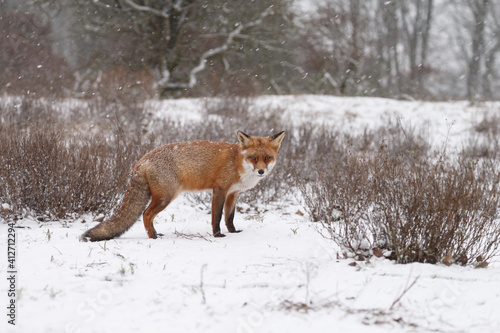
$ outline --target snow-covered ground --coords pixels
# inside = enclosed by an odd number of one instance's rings
[[[41,222],[31,219],[18,220],[16,247],[18,303],[16,327],[7,324],[7,254],[0,262],[4,314],[1,326],[12,332],[304,332],[500,332],[500,262],[496,257],[485,270],[469,267],[422,264],[397,265],[388,260],[375,258],[352,265],[353,260],[339,259],[338,248],[319,234],[317,224],[310,222],[304,208],[295,200],[287,199],[275,204],[263,204],[257,212],[240,203],[243,212],[236,213],[235,225],[244,232],[214,239],[210,234],[210,211],[206,206],[194,204],[185,197],[180,197],[155,219],[156,230],[165,236],[155,240],[149,240],[140,221],[119,239],[96,243],[80,243],[77,238],[83,231],[96,224],[88,217],[74,221]],[[366,126],[378,126],[391,117],[400,117],[403,124],[426,128],[434,144],[440,147],[447,139],[451,145],[460,146],[487,110],[499,110],[497,103],[472,107],[465,102],[440,103],[399,101],[369,98],[338,98],[321,96],[258,97],[256,104],[282,106],[287,119],[297,122],[309,121],[336,125],[351,131],[361,130]],[[203,109],[200,99],[149,102],[159,118],[186,114],[192,122]],[[0,219],[0,248],[7,249],[7,225]]]
[[[310,123],[314,126],[319,125],[330,125],[335,126],[347,132],[361,132],[366,128],[376,128],[385,124],[390,120],[394,123],[398,121],[407,128],[413,128],[424,131],[430,141],[438,150],[446,146],[450,149],[460,148],[467,138],[474,134],[473,128],[487,115],[492,115],[500,110],[500,102],[483,102],[472,106],[466,101],[440,102],[416,101],[403,101],[381,98],[351,97],[342,97],[303,95],[288,96],[263,96],[253,99],[256,110],[266,109],[283,109],[283,119],[294,124]],[[155,111],[158,118],[165,118],[184,119],[188,121],[201,121],[200,113],[204,112],[206,99],[178,99],[174,100],[151,101],[147,103],[148,107]]]

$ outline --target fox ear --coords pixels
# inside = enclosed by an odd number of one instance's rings
[[[248,145],[251,139],[250,136],[240,131],[238,131],[237,134],[238,140],[242,148],[246,148]]]
[[[275,148],[280,148],[280,146],[285,134],[285,131],[283,131],[281,132],[276,134],[271,137],[271,145]]]

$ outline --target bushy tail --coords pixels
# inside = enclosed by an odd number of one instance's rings
[[[129,184],[124,197],[119,207],[109,219],[101,223],[95,227],[85,232],[80,238],[81,241],[97,241],[108,240],[120,236],[125,232],[133,225],[143,212],[150,199],[151,193],[146,180],[140,172],[135,172]]]

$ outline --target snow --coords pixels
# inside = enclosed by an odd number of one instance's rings
[[[210,209],[196,204],[181,195],[155,219],[156,230],[165,235],[155,240],[148,239],[141,220],[121,237],[107,242],[85,243],[77,241],[81,233],[97,223],[89,215],[74,221],[41,222],[28,218],[18,221],[17,236],[18,297],[17,326],[6,325],[5,313],[2,322],[10,332],[294,332],[496,332],[500,331],[500,265],[496,257],[487,268],[420,264],[397,265],[386,259],[375,258],[352,265],[353,259],[342,259],[337,247],[318,233],[318,224],[311,222],[298,200],[287,198],[276,204],[262,204],[258,211],[247,211],[248,204],[237,202],[245,213],[236,212],[235,225],[244,232],[217,239],[210,235]],[[284,111],[283,117],[298,123],[306,121],[335,125],[348,131],[362,131],[366,126],[376,127],[389,118],[400,117],[402,122],[417,127],[425,126],[435,145],[440,146],[448,139],[450,146],[459,147],[488,110],[498,109],[499,104],[491,103],[471,106],[466,102],[439,103],[368,98],[345,98],[300,95],[256,98],[256,105],[281,106]],[[157,119],[187,115],[186,121],[199,121],[203,100],[148,101]],[[7,276],[7,262],[4,258],[0,263],[1,275]],[[0,234],[6,234],[7,225],[1,221]],[[7,248],[6,237],[1,237],[0,248]],[[8,304],[4,295],[3,309]]]
[[[448,152],[461,148],[467,138],[474,134],[473,129],[486,115],[490,115],[500,109],[500,102],[483,102],[472,105],[467,101],[434,102],[424,101],[403,101],[383,98],[351,97],[338,97],[319,95],[291,95],[289,96],[261,96],[253,99],[256,111],[260,113],[262,109],[283,109],[282,118],[295,125],[306,123],[311,123],[315,125],[335,126],[347,132],[356,133],[362,132],[365,128],[375,128],[385,125],[389,119],[393,122],[400,121],[403,126],[423,130],[433,145],[438,149],[446,146]],[[183,99],[155,101],[148,101],[146,105],[150,110],[157,110],[154,116],[160,119],[172,119],[183,122],[201,122],[205,103],[219,99],[215,98],[204,98],[202,99]],[[269,135],[265,133],[260,135]]]

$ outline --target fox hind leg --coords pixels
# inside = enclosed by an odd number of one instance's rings
[[[143,215],[143,222],[149,238],[157,239],[158,235],[153,225],[153,221],[157,214],[166,208],[172,200],[172,198],[166,198],[158,195],[152,194],[151,202],[148,207],[145,211]]]

